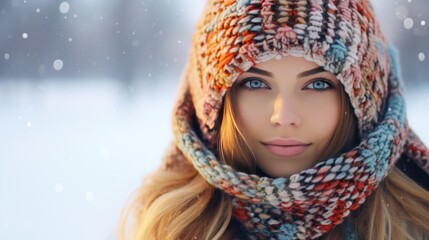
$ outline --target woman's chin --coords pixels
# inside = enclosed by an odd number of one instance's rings
[[[291,168],[286,169],[278,168],[274,168],[270,166],[270,168],[268,169],[259,169],[259,167],[257,173],[259,176],[263,176],[273,178],[287,178],[295,174],[299,173],[303,170],[306,170],[304,169],[289,169]]]

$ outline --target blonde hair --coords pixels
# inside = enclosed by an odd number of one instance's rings
[[[232,216],[233,209],[230,196],[208,184],[187,160],[181,158],[172,160],[178,163],[160,169],[145,178],[142,185],[136,190],[133,200],[123,212],[119,227],[119,239],[160,239],[164,240],[189,239],[231,239],[240,235],[239,225]],[[350,222],[358,235],[358,239],[378,240],[389,239],[395,240],[410,239],[424,239],[424,234],[429,232],[428,218],[429,214],[429,193],[395,167],[387,177],[361,207],[350,215]],[[253,155],[241,133],[234,115],[234,108],[231,100],[234,96],[234,86],[225,96],[223,111],[217,124],[220,129],[219,133],[218,150],[219,159],[239,170],[251,173],[257,171]],[[321,161],[351,147],[359,139],[355,139],[356,121],[344,89],[340,89],[342,96],[342,113],[346,113],[341,117],[340,125],[334,135],[325,156],[321,156]],[[320,239],[341,240],[345,234],[344,225],[340,224]],[[132,220],[131,229],[127,229],[127,223]]]

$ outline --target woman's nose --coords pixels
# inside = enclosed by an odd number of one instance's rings
[[[296,110],[296,106],[291,99],[287,99],[284,97],[279,96],[275,99],[273,108],[273,112],[271,116],[270,121],[272,125],[285,126],[290,125],[288,126],[293,126],[298,127],[301,123],[301,118],[299,114]]]

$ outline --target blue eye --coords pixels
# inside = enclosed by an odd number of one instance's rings
[[[253,89],[268,88],[268,87],[263,81],[256,79],[252,79],[245,81],[243,85],[244,85],[248,88]]]
[[[317,91],[324,90],[329,89],[327,88],[332,88],[332,85],[327,82],[323,80],[316,80],[309,84],[308,84],[306,88],[308,89],[312,89]]]

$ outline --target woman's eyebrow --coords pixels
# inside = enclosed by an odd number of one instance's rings
[[[319,67],[305,71],[297,75],[298,78],[301,78],[316,74],[321,72],[325,72],[326,70],[321,66]],[[260,69],[255,67],[251,67],[247,72],[258,74],[269,77],[273,77],[274,76],[271,72]]]
[[[258,68],[252,67],[248,70],[247,71],[247,72],[263,75],[269,77],[273,77],[273,74],[271,72],[260,69]]]
[[[315,74],[322,72],[323,72],[327,71],[321,66],[307,71],[305,71],[297,75],[298,78],[301,78],[309,76]]]

